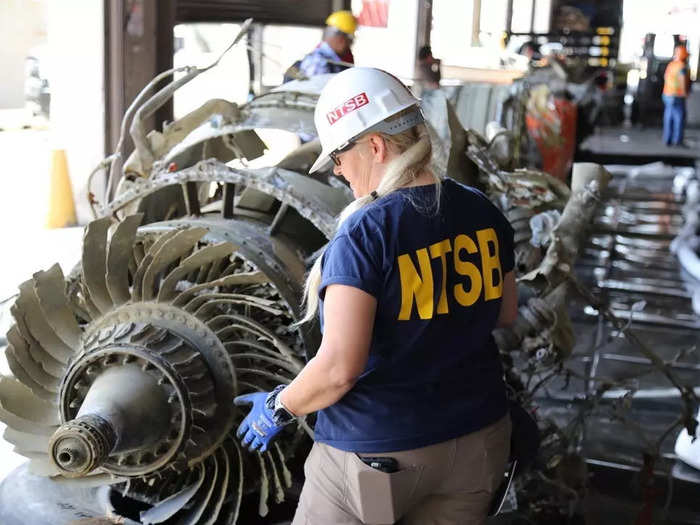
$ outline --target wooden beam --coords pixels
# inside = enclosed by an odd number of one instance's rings
[[[176,11],[176,2],[169,0],[157,0],[157,19],[155,69],[156,74],[173,68],[174,52],[174,31]],[[155,113],[155,123],[158,128],[161,128],[163,123],[173,121],[173,100],[172,98]],[[164,83],[155,88],[161,88]]]
[[[105,7],[104,11],[105,41],[104,51],[105,55],[105,78],[104,82],[105,88],[105,151],[111,153],[116,147],[119,135],[121,117],[125,109],[124,98],[124,44],[122,31],[124,18],[124,1],[114,0],[105,2]]]
[[[176,4],[168,0],[105,0],[105,120],[105,151],[111,154],[116,148],[119,139],[121,123],[127,108],[147,83],[161,71],[172,68],[174,51],[173,32]],[[152,129],[158,127],[166,120],[172,120],[172,104],[168,103],[147,120],[146,125]],[[133,144],[129,136],[127,127],[123,153],[126,159],[133,149]]]

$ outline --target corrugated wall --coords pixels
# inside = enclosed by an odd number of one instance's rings
[[[488,123],[497,119],[503,102],[508,96],[511,86],[504,84],[474,83],[469,83],[458,86],[444,87],[439,90],[440,94],[434,93],[427,93],[423,94],[424,105],[428,104],[435,105],[436,97],[443,96],[448,100],[453,107],[462,126],[466,129],[473,129],[483,134]]]

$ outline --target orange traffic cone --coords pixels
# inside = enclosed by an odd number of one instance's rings
[[[47,220],[47,228],[60,228],[73,225],[77,222],[72,188],[68,171],[68,167],[66,155],[64,150],[53,150],[51,161],[49,205]]]

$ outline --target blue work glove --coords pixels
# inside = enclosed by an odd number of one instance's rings
[[[241,440],[242,445],[252,451],[258,450],[262,453],[266,451],[269,444],[276,436],[292,419],[276,414],[274,403],[275,399],[281,388],[277,387],[273,392],[266,392],[254,393],[238,396],[234,400],[234,404],[238,406],[251,404],[252,408],[239,426],[236,434]]]

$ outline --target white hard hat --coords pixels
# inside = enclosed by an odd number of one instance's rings
[[[375,68],[353,67],[339,73],[327,83],[320,95],[315,109],[314,120],[322,148],[321,154],[311,168],[310,173],[328,167],[330,160],[329,154],[343,146],[361,134],[371,131],[397,134],[424,121],[418,106],[419,102],[402,82],[387,72]],[[383,120],[412,106],[416,106],[416,110],[388,123]]]

